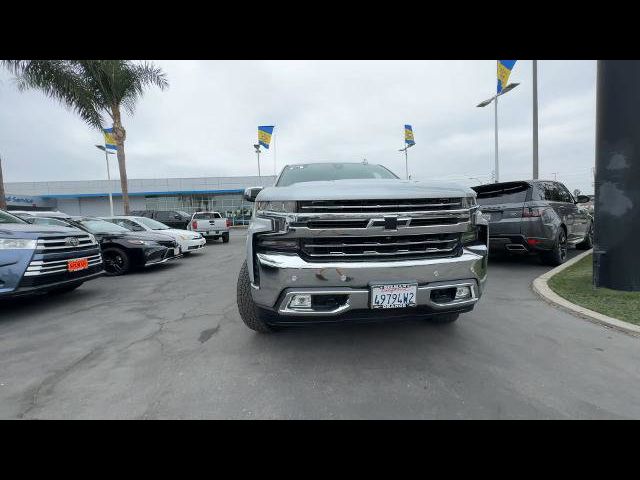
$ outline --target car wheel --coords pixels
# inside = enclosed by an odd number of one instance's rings
[[[456,321],[459,317],[459,313],[450,313],[448,314],[442,314],[433,316],[429,318],[429,322],[436,324],[443,324],[452,323]]]
[[[61,287],[55,288],[49,291],[49,293],[58,294],[62,294],[70,292],[76,289],[84,283],[82,282]]]
[[[237,303],[240,316],[247,327],[259,333],[270,333],[277,330],[265,322],[261,312],[256,306],[251,296],[251,286],[248,271],[247,262],[245,261],[240,271],[237,284]]]
[[[130,269],[130,261],[126,253],[122,250],[118,248],[107,248],[102,253],[103,261],[106,275],[111,276],[116,276],[124,274]]]
[[[593,223],[591,223],[588,232],[586,236],[582,242],[576,245],[576,248],[582,250],[587,250],[593,247]]]
[[[568,247],[566,231],[561,227],[557,235],[556,241],[551,251],[546,252],[542,255],[542,259],[544,263],[549,265],[556,266],[563,264],[567,260]]]
[[[228,243],[229,241],[229,233],[223,233],[222,238],[223,243]]]

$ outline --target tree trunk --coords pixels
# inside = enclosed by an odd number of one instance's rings
[[[119,170],[121,185],[124,215],[129,215],[130,211],[128,189],[128,183],[126,167],[124,143],[126,139],[126,132],[121,123],[120,111],[118,107],[114,107],[113,112],[113,117],[114,121],[113,130],[114,137],[117,145],[117,155]]]
[[[2,160],[0,157],[0,209],[5,210],[7,210],[7,206],[5,197],[5,193],[3,181],[2,166]]]

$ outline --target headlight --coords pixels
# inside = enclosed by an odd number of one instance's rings
[[[180,234],[179,237],[180,239],[184,240],[188,240],[192,238],[192,237],[185,235]]]
[[[18,249],[35,250],[37,245],[37,240],[33,239],[6,239],[0,238],[0,250],[5,249]]]
[[[127,242],[136,245],[148,245],[150,246],[157,245],[156,242],[150,241],[146,241],[135,239],[127,239]]]
[[[255,210],[258,214],[271,212],[274,213],[296,213],[296,201],[259,201],[255,203]]]
[[[88,234],[88,235],[90,239],[90,241],[94,244],[98,243],[96,238],[93,234],[89,233]]]

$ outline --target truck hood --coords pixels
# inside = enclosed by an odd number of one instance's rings
[[[391,179],[361,179],[355,180],[318,181],[297,183],[286,187],[268,187],[261,191],[255,201],[317,200],[341,200],[382,199],[437,198],[475,196],[475,192],[469,188],[453,183]]]
[[[38,238],[43,236],[64,235],[72,235],[85,234],[82,230],[75,228],[59,226],[54,226],[27,224],[12,223],[8,224],[0,224],[0,236],[15,238],[30,239]]]

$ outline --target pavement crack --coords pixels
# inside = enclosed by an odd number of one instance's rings
[[[51,395],[57,384],[65,378],[81,365],[97,356],[101,351],[103,347],[95,347],[81,357],[65,367],[46,377],[33,391],[34,392],[26,395],[29,400],[27,407],[20,413],[18,414],[18,418],[22,419],[33,410],[41,405],[40,401],[42,397]]]

